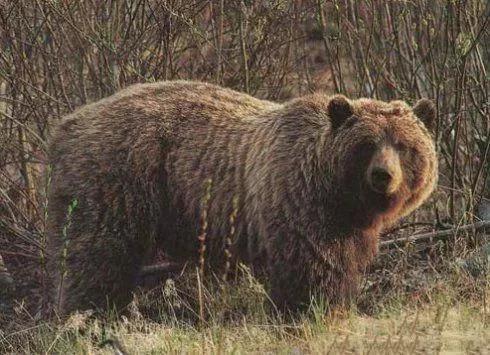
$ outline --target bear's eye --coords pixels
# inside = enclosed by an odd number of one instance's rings
[[[349,128],[353,126],[358,120],[359,119],[358,117],[353,115],[354,116],[352,116],[346,120],[344,124],[344,128]]]
[[[395,147],[400,155],[407,157],[416,157],[419,153],[419,152],[418,148],[401,143],[399,143],[395,145]]]
[[[395,140],[395,142],[393,144],[397,151],[401,153],[404,153],[413,154],[417,153],[417,148],[410,144],[402,140]]]
[[[415,157],[420,155],[420,152],[418,148],[414,147],[408,147],[407,149],[413,157],[414,155]]]
[[[366,141],[359,144],[358,143],[357,149],[359,154],[364,154],[368,155],[373,153],[377,148],[377,146],[376,142],[372,141]]]
[[[399,152],[405,153],[406,152],[410,149],[407,145],[401,142],[395,142],[394,147],[395,145],[396,150]]]

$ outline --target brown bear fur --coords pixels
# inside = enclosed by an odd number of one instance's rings
[[[385,228],[420,205],[434,189],[437,173],[437,162],[432,139],[421,120],[433,121],[435,111],[427,100],[422,100],[413,110],[400,100],[388,103],[367,99],[349,100],[342,96],[310,95],[281,104],[260,100],[247,95],[205,83],[176,81],[135,85],[101,101],[83,107],[64,119],[51,140],[49,155],[51,165],[48,212],[48,246],[58,311],[63,314],[76,310],[111,305],[122,306],[129,301],[136,277],[146,255],[159,245],[171,259],[184,262],[197,260],[201,207],[206,180],[211,179],[207,218],[206,262],[215,267],[224,259],[224,241],[229,233],[233,199],[237,200],[234,238],[231,249],[234,260],[248,263],[255,271],[264,270],[270,283],[272,297],[280,305],[295,307],[308,301],[311,292],[318,291],[332,302],[346,301],[354,293],[360,275],[376,254],[379,233]],[[378,193],[367,174],[380,167],[393,174],[395,187],[388,194]],[[67,210],[77,200],[72,213]]]

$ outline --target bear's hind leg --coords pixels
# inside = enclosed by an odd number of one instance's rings
[[[115,307],[118,311],[131,301],[131,295],[138,273],[148,249],[151,245],[151,238],[145,238],[150,235],[144,230],[138,230],[137,226],[142,226],[130,218],[110,220],[107,215],[112,214],[109,208],[100,216],[93,211],[101,211],[82,200],[73,211],[72,216],[58,219],[59,223],[50,238],[54,240],[51,247],[52,260],[50,269],[53,274],[54,308],[61,316],[77,310],[95,309],[102,310]],[[52,217],[57,217],[55,212]]]

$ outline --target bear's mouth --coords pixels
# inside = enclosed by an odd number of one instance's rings
[[[357,227],[366,228],[383,220],[387,219],[391,219],[391,215],[396,214],[404,202],[404,195],[400,190],[392,194],[385,194],[374,191],[370,189],[366,186],[362,186],[357,201],[353,206]]]
[[[397,205],[399,198],[397,194],[389,194],[381,193],[371,190],[369,190],[364,202],[365,203],[370,205],[372,210],[376,212],[384,212],[389,210],[393,208]]]
[[[344,207],[338,210],[339,217],[349,221],[350,226],[361,229],[368,228],[389,213],[397,204],[397,198],[392,195],[385,195],[366,189],[361,189],[357,191],[354,190],[346,191],[344,197],[345,204]]]
[[[394,193],[385,193],[379,192],[371,188],[367,180],[360,177],[357,179],[347,179],[350,183],[345,185],[342,191],[342,197],[339,198],[345,205],[337,211],[343,219],[349,216],[350,225],[356,228],[364,229],[377,224],[382,221],[391,220],[393,216],[396,216],[398,212],[405,202],[411,195],[407,190],[403,183]]]

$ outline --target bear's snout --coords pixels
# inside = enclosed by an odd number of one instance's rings
[[[402,181],[402,174],[399,155],[393,147],[387,146],[383,146],[378,149],[374,155],[367,171],[367,180],[369,185],[372,190],[378,193],[388,195],[394,194],[398,189]]]

